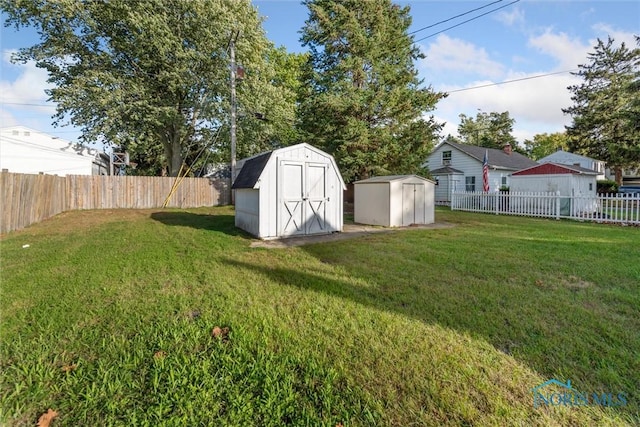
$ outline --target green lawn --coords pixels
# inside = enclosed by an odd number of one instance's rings
[[[251,238],[234,228],[231,207],[180,211],[90,211],[66,213],[2,239],[0,424],[32,425],[50,408],[59,413],[52,425],[222,425],[241,426],[324,425],[328,426],[385,425],[632,425],[640,423],[640,228],[453,212],[438,209],[436,219],[453,223],[455,228],[417,229],[360,237],[350,240],[277,250],[250,248]],[[534,407],[531,388],[551,378],[568,381],[580,392],[625,393],[629,404],[617,407]],[[230,328],[227,335],[212,337],[213,327]]]

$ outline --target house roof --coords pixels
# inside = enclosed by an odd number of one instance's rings
[[[472,157],[482,163],[484,158],[485,152],[488,152],[488,162],[490,167],[497,169],[502,169],[519,170],[537,165],[537,163],[529,158],[519,153],[515,152],[508,154],[502,150],[470,145],[466,144],[461,144],[447,141],[442,143],[447,144]]]
[[[273,151],[269,151],[258,155],[246,160],[232,186],[232,189],[241,189],[254,188],[254,187],[261,175]]]
[[[600,162],[601,160],[582,155],[575,153],[569,152],[562,150],[557,150],[557,151],[544,157],[539,159],[539,163],[553,162],[554,159],[558,156],[565,156],[567,155],[574,158],[584,159],[589,161]]]
[[[30,128],[19,125],[0,128],[0,138],[7,143],[28,146],[32,148],[51,152],[62,155],[67,155],[75,157],[80,156],[92,158],[104,153],[95,148],[83,145],[77,142],[74,142],[50,135],[46,133]]]
[[[547,162],[512,173],[511,176],[541,175],[550,174],[566,174],[589,175],[599,175],[596,171],[578,166],[574,165],[570,165]]]
[[[443,175],[460,174],[464,174],[464,172],[449,166],[444,166],[444,167],[436,169],[432,171],[431,172],[432,175]]]
[[[387,176],[381,176],[373,177],[366,179],[354,182],[354,184],[380,183],[393,182],[391,181],[403,180],[409,178],[416,178],[428,182],[434,182],[430,180],[416,175],[391,175]]]

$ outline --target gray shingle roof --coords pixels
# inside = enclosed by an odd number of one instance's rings
[[[444,166],[444,167],[436,169],[432,171],[430,171],[432,175],[440,175],[459,174],[463,174],[464,172],[449,166]]]
[[[482,147],[465,144],[461,144],[447,141],[446,143],[455,148],[482,162],[486,151],[488,151],[488,162],[490,166],[500,169],[504,169],[519,170],[531,167],[537,165],[536,162],[521,154],[516,152],[509,154],[506,153],[502,150]]]
[[[233,184],[232,189],[240,189],[253,188],[257,182],[272,153],[271,151],[256,156],[246,161],[243,166]]]

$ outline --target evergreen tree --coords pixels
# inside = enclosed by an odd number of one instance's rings
[[[40,43],[20,51],[15,59],[23,61],[35,60],[38,66],[47,70],[54,87],[49,93],[51,99],[58,104],[54,124],[70,123],[82,129],[84,141],[101,140],[128,150],[143,172],[156,173],[165,168],[171,176],[179,173],[184,162],[193,160],[207,146],[218,153],[225,151],[224,138],[228,133],[229,107],[229,65],[228,46],[231,35],[238,30],[240,34],[236,46],[236,59],[247,71],[245,78],[238,86],[238,104],[246,119],[239,122],[238,153],[258,151],[286,131],[282,124],[293,125],[295,111],[286,88],[272,84],[276,79],[273,62],[268,60],[273,47],[265,36],[258,13],[249,0],[201,0],[193,2],[178,0],[130,0],[50,2],[39,0],[0,0],[0,5],[7,18],[4,25],[31,26],[37,29],[41,37]],[[217,132],[220,127],[226,127],[225,132]],[[271,121],[261,120],[265,115]]]
[[[640,93],[639,89],[640,71],[640,48],[630,49],[623,43],[618,47],[614,47],[614,40],[609,37],[606,43],[599,38],[593,52],[589,54],[589,64],[579,66],[579,71],[573,74],[582,77],[583,83],[569,87],[574,105],[562,110],[566,114],[570,114],[573,120],[571,125],[566,127],[569,138],[569,145],[572,150],[604,161],[615,171],[616,183],[621,184],[622,179],[621,168],[637,166],[640,162],[640,128],[638,121],[640,110]]]
[[[408,7],[400,7],[387,0],[307,0],[303,2],[309,9],[309,16],[302,31],[302,43],[311,50],[302,96],[300,124],[307,141],[334,154],[347,182],[375,175],[418,172],[436,140],[440,128],[431,117],[425,116],[444,95],[423,87],[414,64],[415,60],[422,57],[417,46],[412,43],[413,38],[407,35],[411,20]]]

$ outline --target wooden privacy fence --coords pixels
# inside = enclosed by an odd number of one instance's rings
[[[538,217],[543,217],[559,219],[564,218],[577,220],[640,225],[640,195],[620,194],[600,194],[596,196],[563,196],[558,192],[541,193],[501,192],[486,193],[480,192],[452,192],[451,210],[455,210]]]
[[[162,208],[177,178],[170,177],[122,176],[97,176],[71,175],[67,176],[19,174],[0,171],[0,234],[23,228],[67,210],[129,208],[133,209]],[[167,207],[184,208],[224,205],[230,203],[230,183],[228,179],[184,178],[168,200]]]

